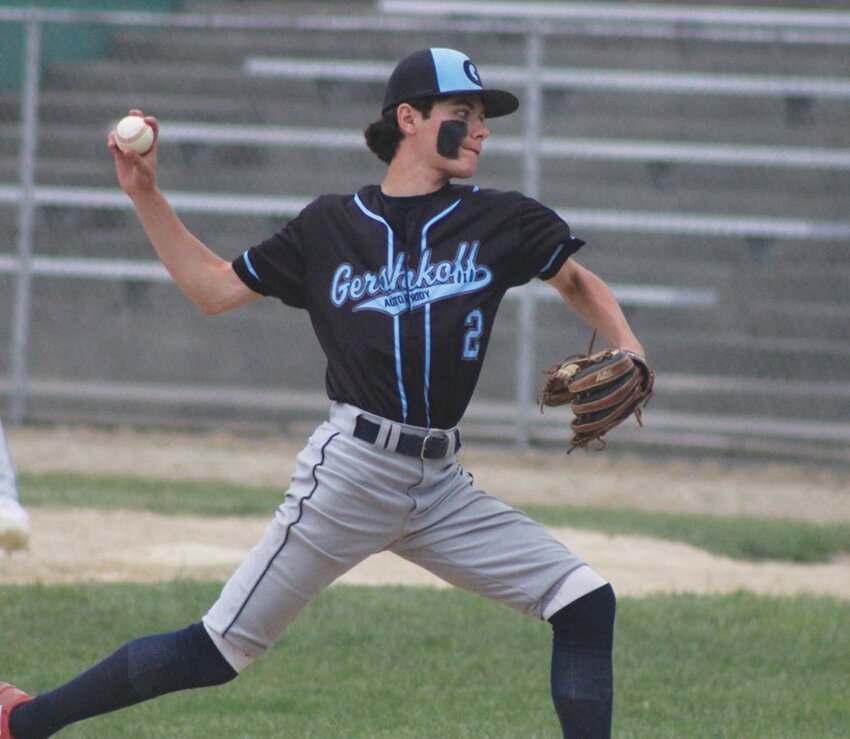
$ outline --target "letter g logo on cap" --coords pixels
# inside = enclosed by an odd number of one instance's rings
[[[476,66],[468,59],[464,61],[463,68],[466,75],[476,86],[481,87],[482,85]]]

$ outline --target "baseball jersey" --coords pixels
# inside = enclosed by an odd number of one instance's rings
[[[434,194],[412,198],[388,198],[377,185],[366,186],[353,195],[325,195],[315,200],[273,237],[246,251],[232,263],[237,275],[254,291],[307,311],[327,360],[326,387],[329,399],[347,403],[388,419],[427,428],[451,428],[460,421],[477,383],[498,308],[507,290],[536,278],[550,279],[584,242],[571,235],[568,225],[552,210],[519,193],[481,189],[476,186],[448,184]]]

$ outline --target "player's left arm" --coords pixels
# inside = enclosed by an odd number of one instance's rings
[[[569,258],[555,276],[549,280],[550,284],[557,289],[567,305],[581,318],[593,328],[613,346],[645,356],[643,347],[632,330],[620,305],[609,286],[595,274]]]

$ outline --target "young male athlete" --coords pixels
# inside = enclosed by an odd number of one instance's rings
[[[326,195],[315,200],[277,234],[244,252],[232,264],[218,257],[187,231],[156,186],[156,148],[145,156],[120,152],[110,138],[119,179],[157,253],[185,294],[207,315],[231,310],[267,295],[308,312],[327,359],[326,385],[331,404],[329,420],[319,425],[300,454],[291,484],[264,536],[227,583],[203,620],[181,631],[134,640],[65,685],[33,698],[7,684],[0,687],[2,739],[46,737],[70,723],[174,691],[225,683],[266,653],[307,603],[343,573],[373,553],[388,549],[452,583],[550,623],[554,634],[551,673],[552,699],[566,737],[604,737],[610,734],[612,710],[612,651],[615,599],[611,585],[528,517],[478,489],[455,458],[462,441],[457,427],[478,378],[499,303],[508,289],[537,278],[549,281],[571,307],[613,345],[642,354],[642,349],[607,285],[570,258],[583,243],[553,211],[520,194],[451,183],[474,175],[488,132],[485,120],[515,112],[519,101],[509,92],[483,88],[475,65],[460,51],[434,48],[413,53],[398,64],[387,85],[380,120],[366,128],[367,144],[389,166],[381,185],[366,186],[353,195]]]

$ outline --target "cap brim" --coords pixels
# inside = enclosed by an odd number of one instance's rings
[[[499,90],[485,89],[480,92],[485,110],[485,114],[487,118],[494,118],[508,115],[516,111],[519,107],[519,100],[510,92]]]

